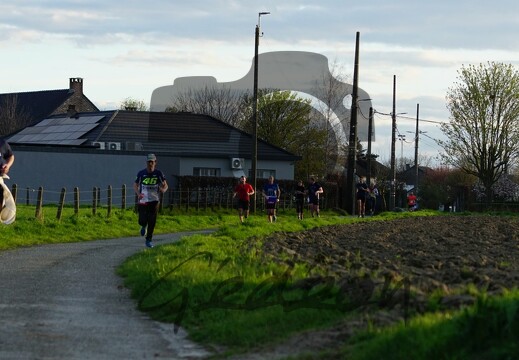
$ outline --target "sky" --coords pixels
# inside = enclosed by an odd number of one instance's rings
[[[3,0],[0,4],[0,93],[61,89],[67,88],[70,77],[83,77],[85,95],[102,110],[117,109],[125,98],[139,99],[149,103],[154,89],[172,84],[175,78],[193,76],[213,76],[220,82],[234,81],[243,77],[249,71],[254,55],[254,34],[259,12],[271,12],[261,17],[261,32],[259,53],[278,51],[305,51],[318,53],[327,57],[331,66],[352,83],[353,76],[356,32],[360,33],[358,85],[370,95],[375,112],[375,127],[376,139],[372,144],[372,152],[379,155],[379,161],[388,162],[391,155],[391,115],[394,94],[396,101],[397,125],[396,158],[414,159],[416,118],[419,114],[419,157],[438,166],[437,155],[442,151],[434,139],[444,139],[439,124],[450,120],[444,99],[448,89],[454,87],[461,66],[484,64],[492,61],[519,65],[519,3],[511,0],[495,0],[491,2],[476,0],[395,1],[379,0],[356,2],[345,0],[267,0],[263,1],[237,0],[158,1],[70,0]],[[393,78],[396,77],[396,92],[393,93]]]

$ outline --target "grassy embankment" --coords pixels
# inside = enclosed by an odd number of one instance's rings
[[[257,250],[265,236],[278,231],[301,231],[315,227],[355,221],[373,221],[408,216],[434,215],[434,212],[387,214],[369,219],[356,219],[325,212],[320,219],[306,219],[301,223],[290,213],[282,215],[280,221],[274,224],[267,224],[264,215],[251,216],[246,225],[239,225],[235,212],[213,212],[195,214],[165,213],[159,217],[157,233],[164,233],[199,229],[218,228],[217,232],[209,236],[195,235],[175,244],[160,246],[150,250],[144,250],[126,261],[119,269],[142,309],[148,311],[155,319],[177,323],[187,329],[193,339],[202,343],[224,346],[229,351],[221,356],[239,352],[251,347],[283,340],[292,334],[307,329],[325,328],[350,315],[335,306],[334,299],[317,287],[308,292],[294,291],[283,291],[282,286],[293,280],[307,276],[309,271],[304,264],[295,264],[291,270],[287,266],[267,262]],[[431,314],[413,319],[407,327],[400,325],[386,329],[372,329],[354,338],[340,352],[315,354],[311,358],[336,356],[359,359],[390,358],[459,358],[513,358],[519,351],[516,340],[519,336],[519,294],[513,290],[506,297],[488,299],[483,293],[477,305],[461,312]],[[102,211],[95,215],[85,208],[77,217],[67,208],[61,221],[56,221],[56,208],[45,208],[42,220],[34,219],[34,208],[21,206],[15,224],[2,227],[1,249],[42,244],[137,236],[136,215],[131,211],[114,210],[109,219]],[[318,293],[328,295],[319,298]]]
[[[140,308],[161,321],[173,322],[186,328],[194,341],[226,347],[227,352],[219,355],[223,357],[265,344],[281,342],[295,333],[310,329],[328,328],[355,313],[338,300],[336,289],[319,286],[304,290],[291,288],[293,281],[308,277],[310,270],[303,264],[294,264],[292,269],[286,264],[276,264],[263,257],[259,249],[263,238],[273,232],[302,231],[313,227],[414,216],[440,215],[436,212],[421,211],[414,213],[388,213],[373,218],[359,219],[329,213],[319,219],[306,219],[302,223],[293,216],[283,217],[279,223],[267,224],[263,216],[250,218],[246,225],[228,224],[221,226],[217,232],[209,236],[193,236],[178,243],[143,252],[129,259],[119,270],[132,290]],[[388,354],[395,354],[394,359],[407,358],[414,353],[417,359],[427,358],[436,359],[440,353],[447,358],[467,358],[480,352],[481,347],[487,346],[489,355],[498,344],[502,354],[509,354],[518,349],[510,340],[517,335],[519,296],[514,292],[502,299],[485,299],[484,292],[478,305],[462,312],[449,314],[439,312],[416,318],[406,327],[400,325],[389,329],[371,329],[347,344],[338,352],[321,354],[322,359],[338,356],[348,358],[354,355],[360,358],[388,358]],[[495,331],[501,326],[505,327],[504,331]],[[317,353],[308,358],[318,358]]]

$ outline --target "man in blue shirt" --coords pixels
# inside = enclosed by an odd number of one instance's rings
[[[274,176],[269,176],[268,183],[264,185],[263,190],[263,195],[265,199],[266,203],[266,207],[268,219],[269,222],[274,222],[277,220],[276,213],[276,206],[279,201],[280,197],[280,189],[277,183],[274,183]]]
[[[145,245],[150,248],[153,248],[152,238],[159,208],[160,193],[164,193],[168,188],[165,176],[160,170],[156,169],[156,164],[157,160],[155,154],[148,154],[147,159],[147,164],[146,168],[138,172],[133,186],[138,198],[138,211],[139,217],[138,222],[141,227],[140,235],[146,237]]]

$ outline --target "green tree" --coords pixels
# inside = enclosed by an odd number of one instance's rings
[[[441,128],[447,140],[438,142],[445,152],[442,156],[443,161],[477,177],[484,186],[488,202],[492,202],[492,186],[517,160],[519,149],[519,74],[512,65],[491,62],[486,65],[481,64],[477,66],[471,65],[462,67],[458,74],[458,80],[453,87],[449,88],[447,95],[447,107],[451,113],[450,122],[442,124]]]
[[[295,169],[295,177],[308,179],[309,174],[323,176],[326,171],[326,164],[324,160],[324,150],[323,145],[326,139],[327,131],[322,125],[322,121],[318,119],[319,113],[312,108],[309,100],[300,98],[290,91],[280,91],[268,89],[261,89],[258,93],[258,138],[302,157],[302,161],[297,163]],[[250,109],[251,115],[243,117],[249,120],[245,129],[252,134],[252,97],[247,94],[244,98],[245,103],[251,104],[245,108]]]
[[[120,105],[119,109],[124,110],[144,111],[148,111],[149,109],[149,105],[148,107],[147,103],[142,100],[135,99],[130,97],[128,97],[122,101]]]

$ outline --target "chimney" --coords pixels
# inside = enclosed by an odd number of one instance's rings
[[[78,95],[83,95],[83,79],[78,77],[79,78],[69,78],[69,92],[73,92]]]
[[[78,113],[74,104],[73,106],[72,104],[68,106],[67,112],[67,116],[70,118],[78,118]]]

